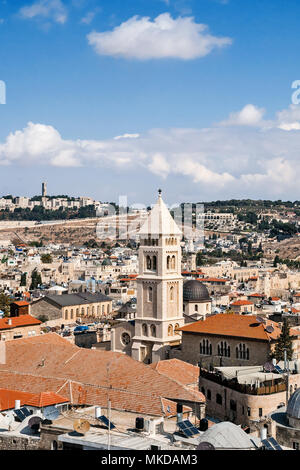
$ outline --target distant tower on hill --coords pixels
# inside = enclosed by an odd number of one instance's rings
[[[42,197],[46,197],[47,195],[47,183],[43,182],[42,185]]]

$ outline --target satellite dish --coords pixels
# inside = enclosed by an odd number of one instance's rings
[[[38,432],[41,424],[42,420],[39,416],[34,416],[28,421],[28,425],[33,431]]]
[[[268,333],[272,333],[274,330],[274,328],[270,325],[265,328],[265,329]]]
[[[80,434],[84,434],[89,431],[90,427],[90,423],[87,421],[82,419],[78,419],[77,421],[76,419],[73,425],[75,431]]]
[[[212,450],[216,450],[214,446],[211,443],[204,441],[202,442],[197,446],[196,450],[207,450],[211,451]]]
[[[43,412],[43,415],[45,419],[53,421],[57,419],[60,415],[60,411],[54,406],[50,406],[46,408],[45,408]]]

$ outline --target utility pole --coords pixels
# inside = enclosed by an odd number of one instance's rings
[[[284,349],[284,366],[286,377],[286,407],[288,406],[289,394],[289,362],[287,359],[287,349]]]

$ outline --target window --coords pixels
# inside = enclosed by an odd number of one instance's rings
[[[65,310],[65,319],[68,320],[68,310]]]
[[[147,270],[151,270],[151,259],[149,255],[146,257],[146,264]]]
[[[201,392],[205,397],[205,391],[204,387],[201,387]]]
[[[249,407],[247,407],[247,414],[250,418],[251,414],[251,408]]]
[[[300,450],[300,446],[299,442],[293,442],[293,449],[296,450]]]
[[[236,403],[235,401],[231,399],[230,402],[230,408],[232,411],[236,411]]]
[[[154,337],[156,337],[156,326],[152,324],[150,327],[151,336]]]
[[[167,270],[171,269],[170,268],[170,256],[167,256]]]
[[[142,327],[142,335],[144,336],[148,336],[148,328],[146,324],[143,324]]]
[[[157,267],[157,257],[155,256],[153,256],[153,270],[156,271]]]
[[[262,417],[263,416],[263,412],[262,408],[259,408],[259,417]]]
[[[210,400],[211,400],[211,392],[208,388],[207,393],[207,399]]]
[[[207,339],[203,339],[200,344],[200,354],[205,355],[212,355],[212,346],[209,340]]]
[[[173,334],[173,326],[170,324],[168,327],[168,336],[173,336],[174,332]]]
[[[123,332],[125,333],[122,333],[121,337],[121,341],[124,346],[128,345],[129,344],[131,339],[129,334],[127,332]]]
[[[228,341],[220,341],[222,342],[218,344],[218,356],[225,357],[230,357],[230,347],[227,342]]]
[[[175,270],[175,263],[176,261],[175,256],[172,256],[172,260],[171,265],[172,270]]]
[[[198,305],[195,305],[195,312],[198,312]]]
[[[174,288],[172,285],[170,288],[170,301],[174,301]]]
[[[216,403],[220,405],[222,405],[222,396],[220,394],[216,394]]]
[[[236,358],[245,360],[249,360],[250,355],[249,353],[249,349],[245,344],[241,344],[241,342],[236,348]]]
[[[148,301],[151,302],[153,301],[153,288],[150,286],[148,289]]]

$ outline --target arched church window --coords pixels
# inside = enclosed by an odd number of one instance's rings
[[[173,336],[173,326],[170,324],[168,327],[168,336]]]
[[[172,260],[171,267],[174,271],[175,269],[175,256],[172,256]]]
[[[169,271],[170,267],[170,256],[167,256],[167,268]]]
[[[124,332],[121,336],[121,341],[124,346],[128,345],[129,344],[131,339],[129,334],[126,332]]]
[[[153,289],[150,285],[150,287],[148,287],[148,301],[151,302],[153,301]]]
[[[170,301],[173,301],[174,299],[174,286],[171,286],[170,289]]]
[[[153,256],[153,270],[156,271],[157,267],[157,257],[155,256]]]
[[[151,270],[151,257],[148,255],[146,258],[146,262],[147,270]]]
[[[195,305],[195,312],[198,312],[198,305]]]
[[[146,324],[143,324],[142,327],[142,335],[144,336],[148,336],[148,328]]]
[[[65,310],[65,319],[68,320],[68,310]]]
[[[200,354],[205,355],[212,355],[212,347],[211,342],[207,339],[203,339],[200,343]]]
[[[156,337],[156,327],[153,323],[150,328],[151,334],[152,337]]]

